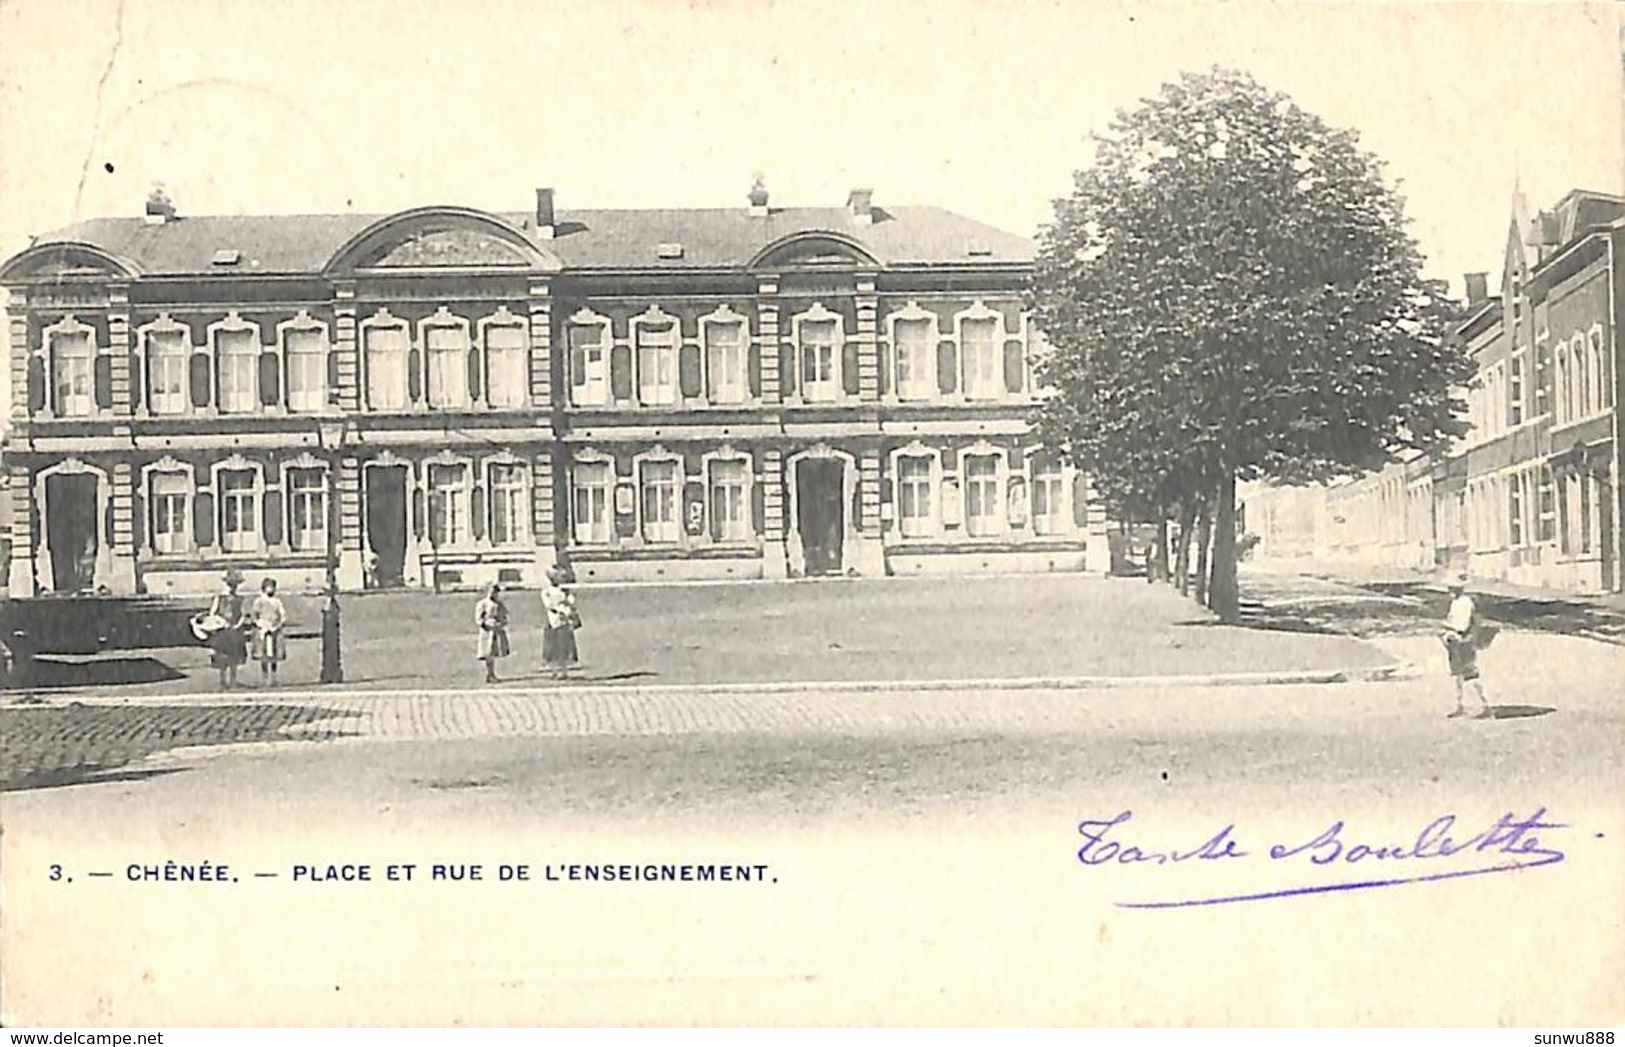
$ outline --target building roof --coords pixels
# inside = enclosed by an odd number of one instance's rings
[[[885,266],[1029,263],[1035,255],[1032,241],[938,207],[874,207],[872,224],[861,223],[847,208],[773,208],[766,216],[753,216],[746,208],[558,211],[553,239],[535,238],[533,213],[492,214],[559,258],[566,269],[672,269],[744,267],[767,246],[799,233],[829,232],[857,241]],[[239,251],[242,260],[231,271],[264,274],[313,274],[321,272],[343,245],[391,216],[374,214],[185,216],[153,224],[138,217],[90,219],[39,237],[34,246],[66,242],[88,243],[131,263],[145,275],[179,275],[221,272],[215,261],[217,252]],[[659,257],[660,245],[681,244],[681,257]]]

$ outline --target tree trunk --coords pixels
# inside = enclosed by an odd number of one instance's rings
[[[1169,533],[1169,524],[1166,514],[1159,514],[1154,555],[1156,580],[1166,582],[1170,580],[1168,557]]]
[[[1193,527],[1196,517],[1196,505],[1194,501],[1187,500],[1182,506],[1174,571],[1176,584],[1181,595],[1189,595],[1190,552],[1193,535]]]
[[[1209,580],[1210,554],[1212,546],[1212,531],[1213,525],[1212,498],[1204,497],[1201,501],[1196,527],[1196,536],[1198,544],[1198,555],[1196,571],[1197,581],[1196,600],[1205,606],[1209,603],[1210,589]]]
[[[1236,517],[1236,501],[1235,478],[1233,470],[1226,470],[1219,484],[1216,525],[1212,553],[1212,579],[1210,591],[1210,606],[1218,615],[1221,621],[1233,623],[1239,619],[1239,589],[1237,576]]]

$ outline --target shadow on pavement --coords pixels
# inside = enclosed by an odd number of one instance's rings
[[[1522,628],[1571,635],[1581,635],[1625,646],[1625,615],[1616,610],[1581,600],[1511,596],[1473,591],[1472,595],[1480,614],[1486,619]],[[1398,596],[1414,602],[1425,610],[1427,617],[1442,619],[1448,608],[1449,594],[1432,587],[1412,582],[1370,583],[1363,587],[1378,594]]]
[[[1513,719],[1537,717],[1544,716],[1555,712],[1555,708],[1551,707],[1516,704],[1490,705],[1491,719]]]
[[[151,656],[128,657],[100,658],[84,662],[66,661],[43,657],[35,659],[30,665],[25,679],[18,684],[34,690],[136,685],[186,679],[185,674]]]
[[[85,784],[95,784],[130,781],[138,781],[178,773],[182,768],[168,768],[137,771],[111,771],[105,766],[94,764],[81,764],[27,773],[0,784],[0,791],[22,791]]]

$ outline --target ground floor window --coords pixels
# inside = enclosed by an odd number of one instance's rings
[[[1050,460],[1038,463],[1032,469],[1031,506],[1033,532],[1038,535],[1052,535],[1061,533],[1065,530],[1064,483],[1062,465],[1057,461]]]
[[[159,554],[176,554],[190,551],[190,478],[184,473],[158,473],[152,476],[150,495],[153,549]]]
[[[522,465],[514,463],[494,463],[489,466],[489,501],[491,518],[489,532],[493,543],[498,545],[513,544],[522,541],[527,534],[525,488]]]
[[[968,455],[964,464],[965,472],[967,531],[972,536],[990,536],[998,534],[1002,529],[1002,502],[999,491],[998,456],[988,454]]]
[[[610,538],[609,502],[613,476],[610,462],[581,462],[574,465],[572,488],[572,521],[574,541],[579,544],[606,544]]]
[[[931,460],[923,456],[904,456],[897,459],[898,514],[901,533],[905,537],[925,537],[934,532],[931,474]]]
[[[429,531],[432,546],[458,545],[468,541],[468,467],[463,464],[430,463],[428,470]]]
[[[713,461],[710,466],[711,514],[713,539],[721,541],[744,540],[751,536],[747,498],[748,484],[748,469],[745,461]]]
[[[328,545],[327,530],[328,517],[326,471],[318,468],[295,468],[288,472],[289,546],[296,551],[325,551]]]
[[[229,552],[256,551],[260,546],[257,507],[257,475],[255,471],[246,469],[221,470],[217,475],[221,520],[220,528],[222,548]]]
[[[645,540],[652,543],[676,543],[679,539],[678,495],[680,480],[677,462],[643,462],[641,473],[643,520],[643,535]]]

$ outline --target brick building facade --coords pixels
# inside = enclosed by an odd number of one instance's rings
[[[0,268],[8,292],[13,399],[5,460],[13,508],[11,594],[96,590],[165,593],[210,590],[228,565],[302,589],[317,588],[330,568],[342,586],[536,584],[547,565],[567,557],[582,580],[715,579],[972,570],[1105,570],[1105,521],[1081,478],[1027,435],[1036,338],[1019,303],[1032,262],[1031,242],[936,208],[880,208],[861,190],[839,208],[775,208],[759,186],[737,210],[555,211],[552,190],[538,190],[535,210],[517,214],[433,206],[391,215],[182,217],[159,195],[142,218],[95,219],[43,237]]]
[[[1468,314],[1456,332],[1478,368],[1474,383],[1463,392],[1471,429],[1448,456],[1394,466],[1359,480],[1307,491],[1321,503],[1311,542],[1294,533],[1261,534],[1259,556],[1302,552],[1309,545],[1321,559],[1363,566],[1463,570],[1476,577],[1578,593],[1619,592],[1622,587],[1620,424],[1619,330],[1625,287],[1625,199],[1577,189],[1547,210],[1530,216],[1520,195],[1513,203],[1498,295],[1491,293],[1485,273],[1468,275]],[[1294,516],[1269,511],[1288,495],[1260,487],[1250,492],[1249,519],[1303,521],[1303,490],[1293,494]]]

